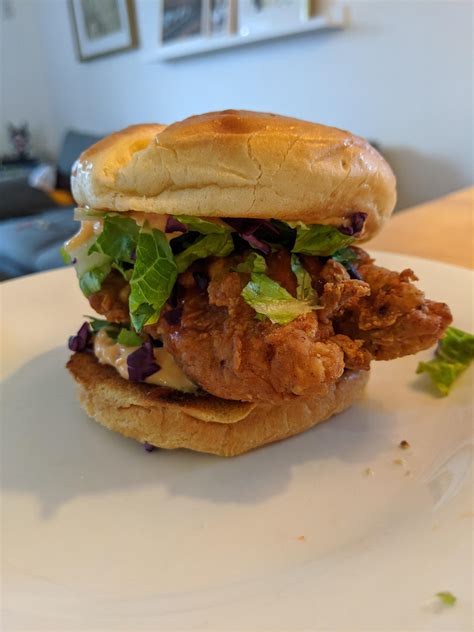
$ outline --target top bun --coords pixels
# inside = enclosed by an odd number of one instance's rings
[[[228,110],[195,116],[169,126],[155,125],[137,125],[111,135],[85,151],[74,165],[72,176],[72,191],[77,204],[105,210],[205,216],[211,217],[270,218],[316,224],[339,225],[356,211],[368,214],[362,237],[368,239],[378,232],[393,210],[396,200],[395,177],[389,165],[370,144],[346,131],[279,115],[238,110]]]

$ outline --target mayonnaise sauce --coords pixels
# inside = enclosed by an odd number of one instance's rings
[[[103,228],[103,220],[82,220],[79,231],[64,244],[64,250],[70,254],[75,251],[96,236],[99,235]]]
[[[156,360],[161,369],[144,380],[146,383],[163,386],[186,392],[192,392],[196,390],[197,386],[189,380],[180,368],[175,362],[172,356],[163,348],[154,348],[153,351]],[[128,356],[139,348],[126,346],[116,342],[109,337],[103,328],[96,335],[94,341],[94,352],[100,363],[112,365],[122,377],[127,380],[129,379],[128,373],[127,360]]]

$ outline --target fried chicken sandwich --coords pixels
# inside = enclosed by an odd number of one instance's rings
[[[90,318],[68,342],[73,354],[67,365],[78,385],[80,401],[88,414],[104,425],[151,447],[181,448],[230,456],[300,433],[352,405],[362,394],[372,362],[413,354],[436,343],[452,319],[447,305],[426,299],[410,269],[395,272],[379,267],[360,246],[382,228],[396,205],[395,177],[387,163],[369,143],[345,131],[278,115],[243,111],[225,111],[195,116],[171,125],[136,125],[105,138],[84,152],[74,166],[71,184],[82,229],[65,246],[65,255],[74,265],[82,291],[101,318]]]

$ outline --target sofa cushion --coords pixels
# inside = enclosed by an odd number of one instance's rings
[[[38,214],[20,219],[7,220],[0,223],[0,274],[5,278],[17,276],[58,267],[64,265],[59,251],[63,243],[78,230],[78,223],[73,220],[73,207],[62,208],[49,210]]]
[[[9,181],[1,182],[0,187],[0,220],[31,215],[43,210],[50,209],[58,205],[45,192],[29,186],[26,179],[20,179]]]

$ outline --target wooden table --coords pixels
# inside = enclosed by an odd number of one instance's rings
[[[396,213],[383,229],[381,233],[367,244],[368,249],[403,253],[454,264],[474,269],[474,186],[457,192],[431,202]]]

